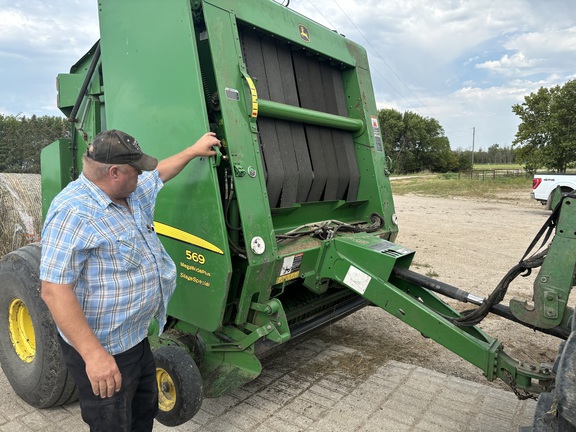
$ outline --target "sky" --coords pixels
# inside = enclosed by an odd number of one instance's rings
[[[450,141],[453,149],[470,150],[488,149],[493,144],[510,147],[520,121],[510,108],[541,87],[561,86],[576,76],[576,15],[572,0],[290,0],[290,8],[342,34],[365,47],[368,53],[374,90],[378,108],[392,108],[401,112],[410,111],[438,120]],[[0,113],[7,115],[57,115],[55,79],[58,73],[66,72],[99,38],[97,0],[0,0]],[[277,0],[284,4],[289,0]]]

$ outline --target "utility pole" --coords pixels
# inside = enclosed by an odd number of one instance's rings
[[[473,127],[472,151],[471,158],[472,169],[473,171],[474,159],[474,153],[475,135],[475,127]]]

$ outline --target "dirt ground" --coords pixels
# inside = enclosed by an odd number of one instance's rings
[[[488,296],[508,270],[520,260],[531,241],[550,214],[542,205],[529,198],[529,192],[521,191],[494,200],[482,201],[414,196],[395,196],[395,206],[401,230],[396,242],[416,251],[412,270],[457,287],[481,297]],[[481,371],[437,343],[424,337],[417,331],[377,307],[368,307],[316,333],[316,337],[355,349],[362,354],[340,361],[337,367],[354,369],[358,374],[368,373],[388,360],[406,362],[477,382],[486,382]],[[556,355],[559,339],[529,329],[491,314],[479,326],[490,335],[499,339],[507,352],[516,359],[536,365],[553,361]],[[502,303],[506,305],[511,297],[531,300],[533,279],[519,277],[511,284],[507,296]],[[500,380],[491,385],[507,388]]]

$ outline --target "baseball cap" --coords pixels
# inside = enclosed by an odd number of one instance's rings
[[[107,164],[128,164],[143,171],[153,171],[157,166],[159,160],[143,153],[137,141],[130,135],[124,132],[117,130],[107,130],[101,132],[95,137],[91,147],[88,148],[87,155],[90,159]]]

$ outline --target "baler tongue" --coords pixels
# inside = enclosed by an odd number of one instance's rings
[[[318,291],[327,284],[327,280],[343,285],[417,330],[425,337],[435,340],[484,371],[487,378],[491,380],[497,377],[508,383],[517,392],[538,393],[549,388],[551,381],[550,371],[545,365],[538,367],[519,363],[504,352],[499,341],[489,336],[477,327],[456,325],[461,314],[437,296],[430,289],[424,288],[425,283],[417,283],[418,279],[434,286],[432,279],[424,277],[414,278],[417,274],[408,270],[414,255],[414,251],[382,239],[370,233],[356,233],[350,235],[338,236],[323,242],[315,277],[310,276],[303,282],[309,289]],[[479,304],[483,303],[481,299],[457,288],[438,282],[434,290],[457,300]],[[510,311],[494,311],[511,320]],[[562,337],[562,332],[558,331],[557,336]]]

